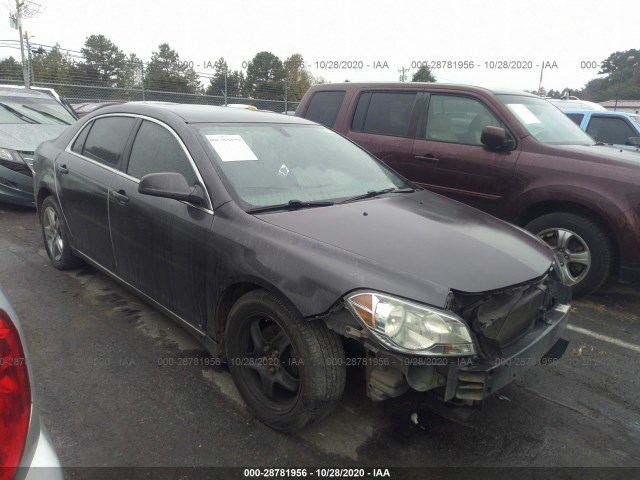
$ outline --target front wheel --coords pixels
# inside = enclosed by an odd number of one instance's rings
[[[326,415],[332,410],[342,396],[346,376],[343,347],[338,334],[329,330],[322,322],[305,320],[295,313],[292,308],[264,290],[254,290],[241,297],[234,305],[229,314],[224,337],[227,361],[235,384],[248,407],[259,420],[274,429],[285,432],[297,431],[309,423]]]
[[[578,297],[586,295],[598,289],[607,279],[611,273],[614,260],[614,255],[610,240],[607,234],[600,225],[587,217],[569,212],[555,212],[538,217],[524,227],[545,241],[553,250],[556,257],[556,263],[565,284],[572,286],[573,296]]]

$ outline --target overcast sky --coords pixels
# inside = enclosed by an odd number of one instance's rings
[[[542,85],[547,89],[578,88],[597,75],[597,69],[582,68],[581,62],[601,61],[614,51],[639,48],[638,0],[581,1],[521,0],[376,1],[322,0],[237,0],[233,1],[201,0],[166,1],[128,0],[37,0],[45,8],[37,17],[24,20],[24,28],[37,44],[53,45],[58,42],[63,49],[80,50],[87,36],[102,33],[127,53],[133,52],[146,61],[161,42],[167,42],[179,53],[181,60],[192,61],[197,72],[212,72],[206,65],[224,55],[231,69],[239,69],[259,51],[268,50],[283,59],[293,53],[301,53],[311,72],[333,82],[369,80],[398,81],[400,68],[409,68],[418,61],[473,61],[475,69],[434,69],[438,81],[537,90],[542,62],[557,63],[557,68],[545,69]],[[18,32],[9,27],[9,8],[16,0],[2,0],[4,21],[0,22],[0,45],[7,45],[6,40],[18,40]],[[361,61],[363,69],[324,70],[316,62]],[[519,61],[534,68],[509,71],[496,68],[499,61]],[[19,50],[0,46],[0,57],[20,57]],[[373,68],[386,62],[388,68]]]

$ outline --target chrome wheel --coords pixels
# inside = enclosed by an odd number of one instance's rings
[[[53,207],[49,206],[45,209],[43,216],[43,226],[48,253],[54,261],[60,261],[63,255],[64,243],[62,235],[62,226],[56,211]]]
[[[590,269],[592,260],[590,251],[587,244],[581,236],[569,230],[558,228],[552,228],[541,231],[537,235],[549,245],[554,251],[559,272],[563,278],[563,282],[568,285],[575,285],[584,279],[587,275]]]

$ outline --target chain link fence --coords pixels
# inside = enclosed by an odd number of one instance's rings
[[[73,105],[82,103],[109,102],[151,101],[222,106],[232,104],[240,104],[251,105],[259,109],[282,113],[295,111],[299,102],[295,101],[253,98],[249,97],[236,97],[220,95],[209,95],[202,93],[190,93],[162,90],[149,90],[142,88],[130,88],[108,87],[92,85],[84,85],[54,82],[36,82],[31,86],[51,88]],[[22,84],[21,79],[11,78],[7,79],[3,78],[0,83],[11,84]]]

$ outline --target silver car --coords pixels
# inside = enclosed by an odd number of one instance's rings
[[[44,425],[40,417],[34,389],[34,380],[29,368],[29,360],[20,323],[16,314],[0,289],[0,413],[0,479],[30,480],[35,479],[57,480],[63,478],[61,466]]]

